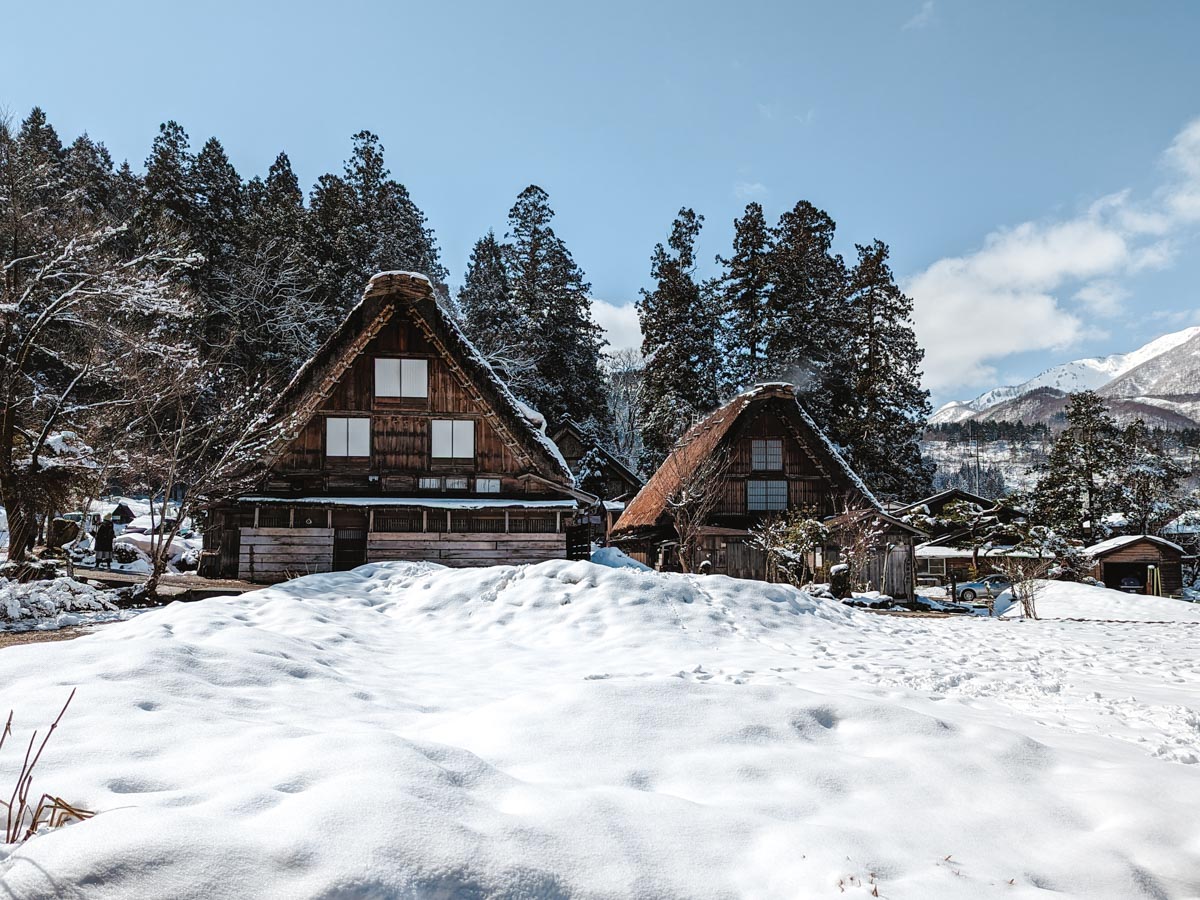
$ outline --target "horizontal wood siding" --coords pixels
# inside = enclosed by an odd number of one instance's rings
[[[373,532],[368,535],[367,561],[402,560],[437,562],[446,566],[461,567],[529,563],[566,558],[566,540],[564,534],[449,533]]]
[[[307,574],[332,571],[333,530],[328,528],[247,528],[243,527],[240,536],[238,578],[259,583],[272,583]]]

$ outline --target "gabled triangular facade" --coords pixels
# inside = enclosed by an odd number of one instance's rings
[[[565,555],[565,530],[579,495],[565,461],[540,426],[540,418],[516,399],[435,300],[429,281],[416,273],[382,273],[371,280],[362,299],[327,342],[300,371],[275,402],[260,455],[250,462],[255,489],[218,506],[223,573],[259,581],[276,580],[294,571],[322,571],[380,559],[423,559],[463,565],[518,561]]]

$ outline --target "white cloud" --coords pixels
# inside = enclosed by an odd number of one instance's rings
[[[610,352],[627,348],[641,349],[642,338],[636,306],[632,303],[617,305],[598,298],[592,298],[592,313],[595,320],[605,331],[609,344],[606,350]]]
[[[997,362],[1020,352],[1065,348],[1091,333],[1090,317],[1115,317],[1130,292],[1118,280],[1143,270],[1169,265],[1176,251],[1170,234],[1200,217],[1200,122],[1191,122],[1175,139],[1164,155],[1172,179],[1146,203],[1134,203],[1128,190],[1103,196],[1078,216],[1060,221],[1028,222],[991,232],[977,251],[937,261],[908,281],[905,287],[914,299],[916,332],[926,350],[926,385],[934,392],[985,385],[995,377]]]
[[[762,196],[769,192],[767,186],[760,182],[739,181],[734,183],[733,192],[735,197],[739,199],[750,199]]]
[[[934,0],[924,0],[919,11],[902,26],[902,30],[920,29],[932,24],[935,20]]]
[[[1115,316],[1122,311],[1122,302],[1130,296],[1130,291],[1114,281],[1107,279],[1102,279],[1087,283],[1075,294],[1075,298],[1095,315],[1107,318]]]

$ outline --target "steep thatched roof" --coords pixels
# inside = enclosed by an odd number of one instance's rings
[[[573,476],[555,445],[532,419],[533,413],[516,398],[436,300],[428,277],[412,272],[382,272],[371,278],[361,299],[327,341],[298,372],[271,407],[264,439],[252,464],[264,471],[270,468],[318,411],[334,390],[342,376],[376,336],[393,319],[405,319],[417,327],[442,356],[470,395],[477,401],[487,420],[532,475],[566,487],[573,487]]]
[[[760,384],[741,394],[694,426],[682,437],[666,463],[658,469],[626,509],[614,527],[613,535],[618,536],[665,523],[667,499],[679,486],[681,479],[693,472],[708,458],[725,447],[736,431],[735,426],[758,405],[773,401],[783,401],[782,407],[791,426],[819,469],[834,481],[843,483],[848,490],[861,496],[864,505],[881,510],[879,502],[798,402],[793,385],[784,383]]]

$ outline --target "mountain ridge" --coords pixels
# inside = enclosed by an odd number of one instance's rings
[[[972,421],[1048,421],[1063,412],[1068,393],[1092,389],[1108,400],[1111,411],[1121,422],[1141,418],[1149,424],[1169,428],[1200,427],[1200,325],[1161,336],[1130,352],[1074,360],[1050,368],[1020,384],[994,388],[969,401],[952,401],[939,408],[928,421],[932,424]]]

